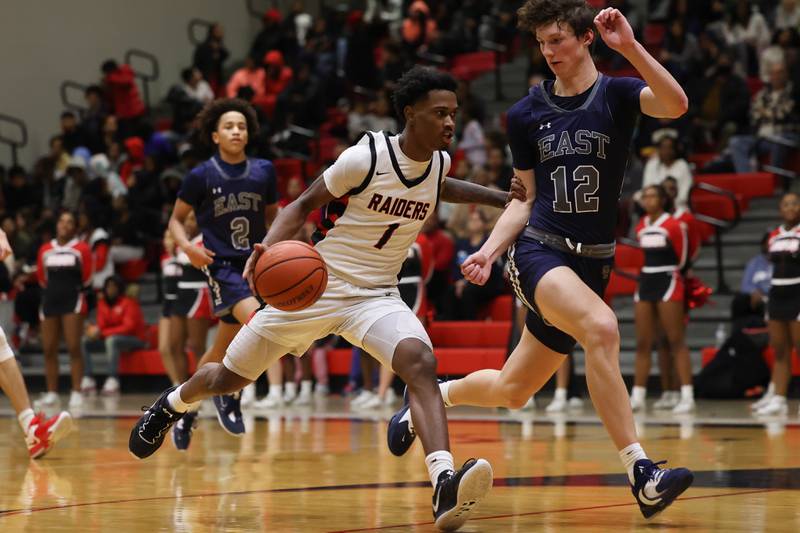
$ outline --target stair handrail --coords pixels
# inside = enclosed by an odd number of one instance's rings
[[[148,109],[151,109],[149,89],[149,83],[158,79],[160,75],[160,71],[158,58],[154,55],[141,49],[131,48],[124,53],[124,62],[132,68],[136,77],[140,79],[142,83],[143,93],[145,104]],[[139,58],[149,63],[150,68],[148,72],[144,72],[134,67],[130,61],[135,58]]]
[[[0,143],[10,145],[12,156],[12,162],[14,166],[18,165],[18,155],[17,150],[22,147],[26,146],[28,142],[28,130],[25,121],[16,117],[0,113],[0,123],[5,122],[18,127],[20,135],[18,139],[8,137],[0,133]]]

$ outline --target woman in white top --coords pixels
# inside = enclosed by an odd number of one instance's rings
[[[644,168],[642,189],[652,185],[659,185],[666,177],[673,177],[678,183],[678,195],[675,201],[677,209],[686,209],[688,205],[688,195],[693,181],[690,167],[686,160],[678,157],[675,138],[665,134],[657,141],[657,151],[647,162]]]

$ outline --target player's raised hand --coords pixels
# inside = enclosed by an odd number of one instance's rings
[[[627,20],[619,10],[614,8],[605,8],[598,13],[594,20],[594,22],[604,42],[613,50],[620,52],[630,47],[635,43],[635,39],[633,31]]]
[[[521,179],[516,176],[516,173],[512,178],[506,201],[507,206],[512,200],[516,199],[524,203],[527,199],[527,190],[524,184]]]
[[[476,285],[484,285],[488,280],[491,273],[492,263],[483,252],[479,251],[470,255],[461,265],[461,271],[465,279]]]
[[[215,253],[202,246],[189,246],[184,251],[187,255],[192,265],[197,268],[201,268],[210,265],[213,261]]]
[[[243,273],[243,278],[247,281],[251,291],[254,295],[257,294],[253,281],[253,273],[256,265],[260,257],[266,249],[266,246],[260,243],[256,243],[254,248],[245,265]]]

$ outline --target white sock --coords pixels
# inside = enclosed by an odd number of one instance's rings
[[[773,382],[770,382],[766,391],[765,396],[773,396],[775,393],[775,386]]]
[[[268,395],[273,398],[277,397],[278,398],[282,398],[283,394],[283,386],[279,384],[277,385],[270,384],[269,387],[269,391]]]
[[[448,451],[441,450],[433,452],[425,457],[425,462],[428,469],[431,482],[435,490],[439,476],[442,472],[449,470],[454,472],[454,460],[452,454]]]
[[[680,395],[681,401],[694,401],[693,389],[693,385],[682,385],[680,389]]]
[[[302,380],[300,386],[301,384],[301,395],[310,395],[312,392],[312,381],[310,380]]]
[[[626,470],[631,485],[635,484],[634,483],[633,467],[636,462],[641,459],[648,459],[640,443],[636,442],[619,451],[620,458]]]
[[[449,397],[449,387],[452,381],[445,381],[439,384],[441,394],[445,407],[452,407],[453,405]]]
[[[32,419],[34,418],[35,414],[32,408],[29,407],[18,414],[18,420],[22,428],[23,432],[27,432],[29,426]]]
[[[190,404],[183,401],[180,395],[180,391],[184,385],[182,384],[177,388],[170,393],[167,397],[167,402],[172,409],[177,412],[183,413],[189,410]]]
[[[293,382],[288,382],[284,384],[285,395],[293,397],[296,396],[297,388],[295,383]]]
[[[632,389],[631,397],[632,401],[641,402],[645,401],[646,395],[646,387],[634,386]]]
[[[556,388],[554,398],[554,400],[566,401],[567,399],[567,389],[565,388]]]

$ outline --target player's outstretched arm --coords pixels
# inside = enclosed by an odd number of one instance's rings
[[[611,48],[624,56],[641,75],[648,85],[640,94],[640,104],[642,113],[656,118],[677,118],[685,114],[688,109],[688,98],[682,88],[670,73],[654,58],[647,51],[634,37],[633,31],[625,17],[618,9],[607,8],[600,11],[594,20],[596,26],[604,42]]]
[[[487,281],[491,272],[491,266],[498,257],[503,254],[516,239],[529,220],[535,194],[534,175],[533,170],[522,170],[514,169],[515,175],[519,177],[527,192],[525,202],[515,198],[510,202],[498,220],[489,237],[479,251],[469,256],[462,264],[461,269],[465,279],[475,284],[482,285]]]
[[[211,264],[213,260],[214,253],[204,247],[192,246],[187,235],[184,224],[188,216],[193,210],[192,205],[179,198],[177,198],[173,210],[168,223],[169,230],[175,240],[176,245],[187,254],[192,265],[199,268]]]
[[[4,260],[11,255],[12,251],[11,247],[8,240],[6,233],[0,228],[0,261]]]
[[[510,201],[508,192],[493,189],[469,182],[457,179],[447,177],[444,183],[444,187],[441,194],[441,200],[445,202],[454,203],[464,203],[479,204],[502,208]],[[514,192],[513,186],[511,193]]]

